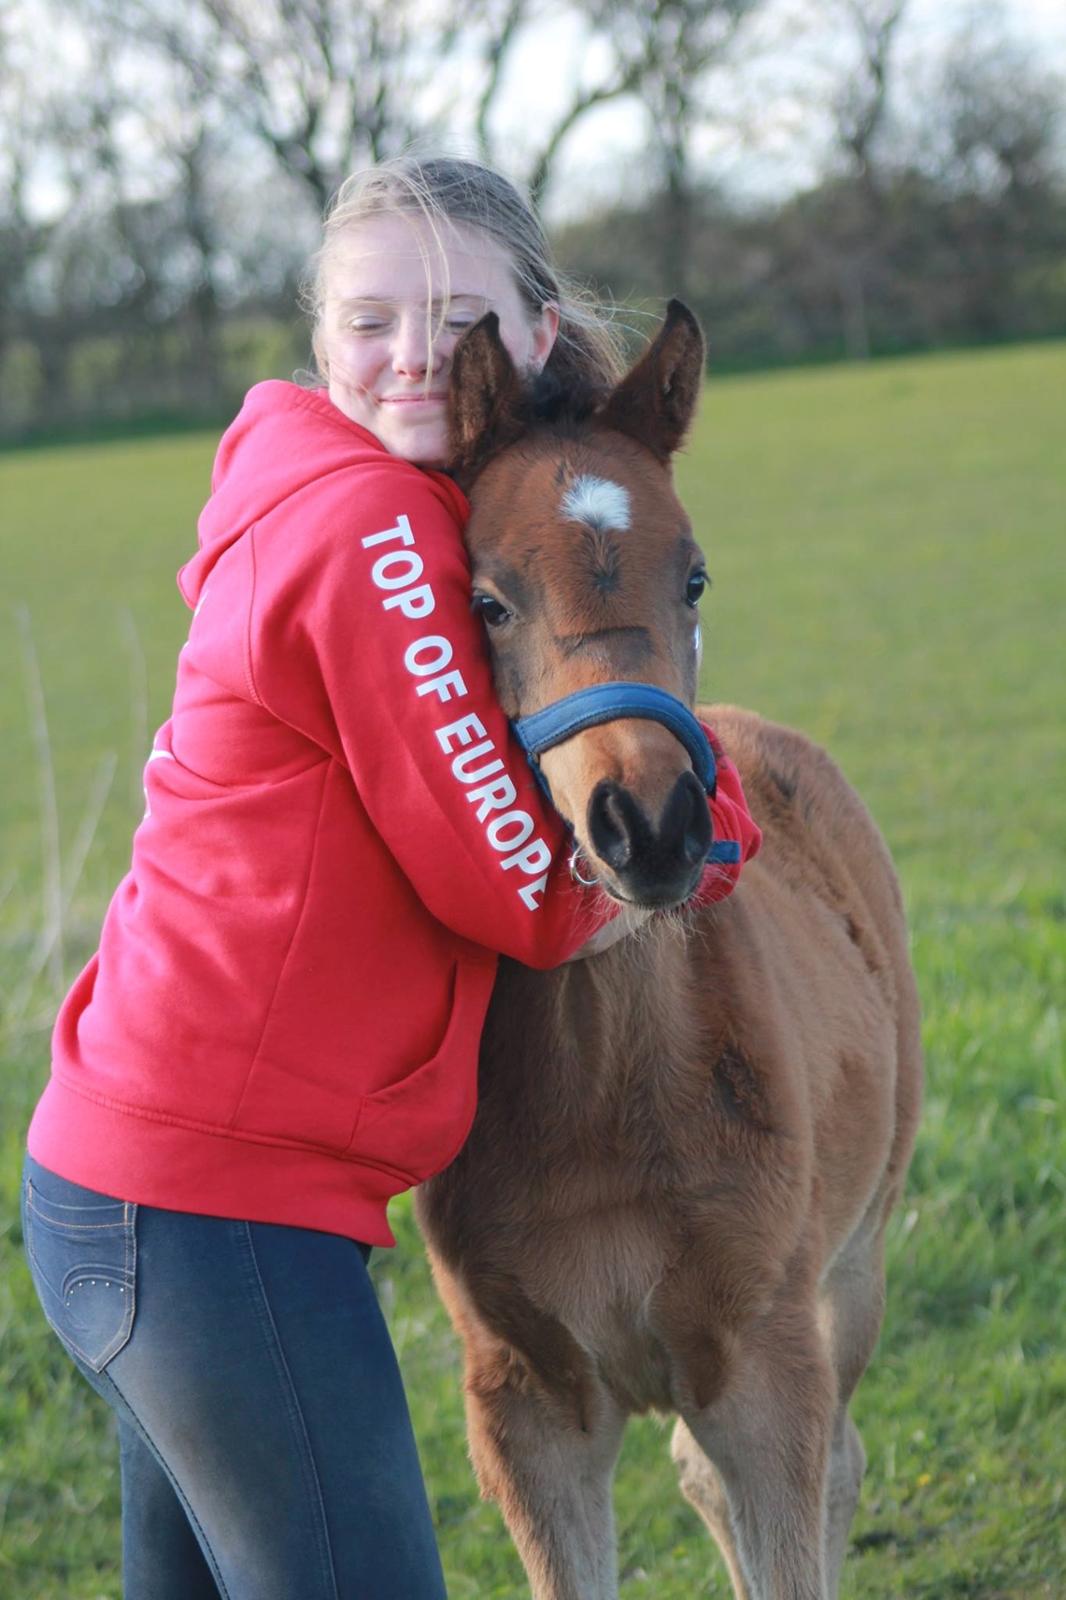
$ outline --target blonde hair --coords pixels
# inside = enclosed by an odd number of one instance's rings
[[[533,319],[548,305],[558,308],[559,330],[544,370],[563,388],[613,386],[625,372],[625,345],[607,310],[590,293],[565,278],[554,263],[546,235],[529,199],[507,178],[478,162],[450,157],[423,158],[407,154],[354,173],[341,185],[325,216],[322,239],[304,292],[304,303],[312,318],[312,343],[318,379],[329,381],[322,329],[329,272],[335,254],[352,229],[367,218],[404,214],[419,217],[445,262],[442,235],[451,224],[476,229],[500,245],[507,253],[519,292]]]

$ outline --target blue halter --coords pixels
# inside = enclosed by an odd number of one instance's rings
[[[668,728],[684,746],[706,791],[713,796],[716,786],[716,766],[713,752],[702,726],[684,703],[666,691],[650,685],[621,681],[592,686],[571,694],[530,715],[517,719],[513,725],[517,738],[525,750],[540,784],[550,799],[550,792],[538,759],[541,754],[589,727],[622,718],[633,717],[657,721]]]
[[[706,792],[713,797],[716,791],[716,765],[714,753],[700,722],[680,699],[654,686],[623,681],[592,686],[573,693],[513,723],[515,734],[527,755],[541,788],[550,801],[552,794],[539,762],[539,755],[589,727],[627,717],[658,721],[682,743]],[[707,861],[734,862],[741,860],[739,843],[731,840],[712,841]]]

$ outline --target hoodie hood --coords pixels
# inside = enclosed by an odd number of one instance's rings
[[[270,379],[251,388],[237,417],[222,437],[213,469],[210,498],[198,522],[198,552],[178,573],[178,587],[189,606],[194,609],[216,561],[254,525],[287,497],[335,471],[361,463],[388,462],[391,471],[406,470],[439,483],[464,521],[468,508],[464,495],[443,473],[429,472],[393,457],[373,434],[344,415],[329,399],[325,389],[309,390],[289,382]]]

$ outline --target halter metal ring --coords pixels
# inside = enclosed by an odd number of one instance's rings
[[[584,887],[595,887],[599,881],[598,877],[587,878],[583,877],[579,869],[579,864],[582,859],[582,854],[580,847],[576,847],[570,855],[568,863],[570,875],[573,881]]]

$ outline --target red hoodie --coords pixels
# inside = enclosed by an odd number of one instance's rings
[[[58,1174],[121,1199],[186,1211],[319,1228],[381,1245],[393,1242],[384,1212],[389,1197],[437,1172],[457,1153],[475,1113],[477,1048],[499,951],[539,968],[560,964],[613,914],[605,897],[576,890],[566,870],[567,834],[537,786],[495,700],[484,641],[470,610],[468,569],[460,535],[468,503],[450,479],[404,463],[318,393],[271,381],[254,387],[219,449],[196,556],[178,576],[194,618],[179,660],[172,716],[158,734],[145,771],[147,811],[134,837],[131,869],[111,900],[97,953],[75,983],[57,1019],[52,1075],[29,1129],[31,1155]],[[741,840],[743,860],[759,846],[734,768],[721,761],[714,835]],[[740,866],[706,873],[701,901],[730,892]]]

